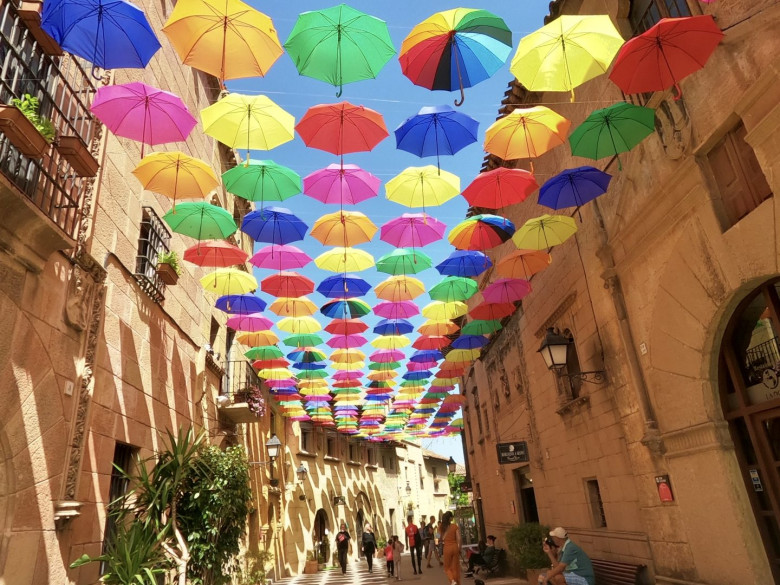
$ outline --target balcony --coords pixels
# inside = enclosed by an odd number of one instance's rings
[[[0,4],[0,108],[14,114],[10,100],[29,94],[40,101],[39,115],[52,121],[58,133],[53,145],[43,144],[42,153],[31,153],[29,149],[19,145],[18,132],[6,126],[0,130],[0,204],[4,212],[0,224],[0,240],[11,248],[30,269],[39,271],[53,251],[72,248],[78,237],[85,199],[91,192],[97,168],[95,156],[98,147],[99,123],[90,112],[89,108],[98,83],[90,66],[69,55],[57,56],[50,46],[41,46],[37,40],[42,34],[25,10],[24,20],[11,1]]]
[[[225,372],[221,392],[218,400],[219,412],[235,423],[259,423],[265,415],[266,409],[266,404],[261,380],[253,369],[247,360],[225,362],[224,367]]]

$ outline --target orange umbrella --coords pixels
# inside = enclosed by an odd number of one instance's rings
[[[553,148],[566,142],[571,125],[570,121],[544,106],[536,106],[529,108],[518,108],[506,116],[493,123],[486,131],[484,146],[486,151],[499,157],[504,160],[511,160],[523,158],[534,158],[540,156]]]
[[[375,288],[375,294],[377,298],[391,302],[406,301],[412,300],[425,292],[425,288],[422,282],[415,278],[401,275],[392,276],[380,283]]]
[[[496,273],[500,276],[507,278],[515,278],[528,279],[533,275],[548,267],[552,260],[550,255],[542,251],[536,250],[515,250],[499,261],[496,266]]]
[[[325,245],[349,247],[358,244],[370,241],[377,231],[376,225],[363,213],[355,211],[340,211],[324,215],[317,220],[312,227],[310,235]]]

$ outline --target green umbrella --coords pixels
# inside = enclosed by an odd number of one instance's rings
[[[432,261],[430,257],[418,250],[414,250],[407,248],[398,248],[376,260],[376,270],[392,275],[409,274],[415,274],[432,267]]]
[[[593,111],[584,122],[572,132],[569,138],[572,154],[596,160],[630,150],[655,130],[655,113],[653,109],[624,102],[619,102],[608,107]],[[618,165],[621,170],[622,166],[618,157]]]
[[[283,357],[282,351],[276,346],[259,346],[252,348],[245,353],[245,357],[254,360],[265,360],[281,358]]]
[[[284,46],[287,52],[293,60],[300,74],[324,81],[338,88],[337,98],[341,95],[344,84],[376,77],[385,64],[396,54],[385,22],[342,4],[328,9],[305,12],[300,14]]]
[[[436,300],[444,302],[461,301],[467,300],[477,292],[478,286],[476,282],[469,278],[454,276],[448,276],[439,283],[430,289],[429,294],[432,300]]]
[[[282,201],[303,191],[301,177],[293,170],[269,160],[252,160],[245,164],[241,164],[223,173],[222,180],[227,191],[235,195],[251,201],[260,201],[262,207],[265,201]]]
[[[204,202],[185,202],[177,204],[176,208],[166,213],[162,218],[171,228],[175,232],[192,237],[199,240],[214,239],[224,239],[236,232],[237,226],[230,213],[223,208]]]
[[[484,335],[496,332],[503,328],[499,320],[472,320],[461,329],[461,333],[465,335]]]
[[[298,379],[310,379],[308,380],[317,379],[322,379],[328,377],[329,374],[323,370],[303,370],[295,374]]]
[[[291,347],[312,347],[324,343],[323,339],[318,334],[298,334],[289,336],[283,340],[284,344]]]
[[[387,371],[394,370],[400,367],[401,363],[397,361],[392,362],[371,362],[368,366],[368,370],[381,371]]]

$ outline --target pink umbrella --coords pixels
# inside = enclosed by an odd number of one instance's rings
[[[366,344],[368,340],[363,336],[359,334],[355,334],[351,335],[340,335],[331,337],[326,343],[329,347],[334,348],[346,349],[347,348],[355,348],[360,347]]]
[[[420,311],[417,305],[411,301],[397,301],[399,302],[383,301],[374,306],[374,313],[379,316],[390,319],[404,319],[412,317],[419,314]]]
[[[226,326],[238,331],[248,331],[250,332],[268,330],[272,328],[274,322],[258,313],[254,313],[250,314],[239,314],[231,316],[227,319]]]
[[[269,379],[264,381],[265,385],[269,387],[278,388],[284,388],[291,387],[296,385],[298,381],[294,378],[288,378],[290,379],[275,380]]]
[[[496,281],[487,286],[481,293],[485,302],[494,303],[510,303],[521,300],[531,292],[531,285],[527,280],[523,279],[504,278]]]
[[[307,265],[311,260],[310,256],[295,246],[273,244],[268,246],[263,247],[250,258],[249,262],[259,268],[263,268],[275,270],[286,270],[300,268]]]
[[[442,222],[424,213],[404,213],[401,217],[390,220],[381,227],[381,240],[398,247],[422,247],[442,239],[447,226]]]
[[[409,362],[407,365],[407,371],[423,371],[428,370],[435,367],[439,363],[435,361],[430,361],[428,362]]]
[[[128,84],[104,86],[98,89],[90,109],[106,126],[115,135],[133,139],[144,144],[155,145],[186,140],[197,122],[182,100],[173,94],[136,81]]]
[[[369,355],[369,360],[379,363],[386,363],[390,362],[399,361],[405,357],[404,353],[399,350],[388,350],[384,349],[382,350],[378,350]]]
[[[333,379],[338,381],[351,380],[356,380],[362,378],[363,374],[361,371],[351,371],[339,370],[333,375]]]
[[[326,204],[357,204],[367,199],[377,196],[381,182],[379,178],[355,165],[351,164],[332,164],[325,168],[317,170],[305,177],[303,181],[304,194]]]

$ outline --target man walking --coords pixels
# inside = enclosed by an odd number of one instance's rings
[[[406,544],[410,552],[411,560],[414,574],[422,573],[422,567],[421,563],[422,557],[422,540],[420,532],[418,528],[414,523],[413,516],[409,515],[407,518],[407,525],[405,529]]]

